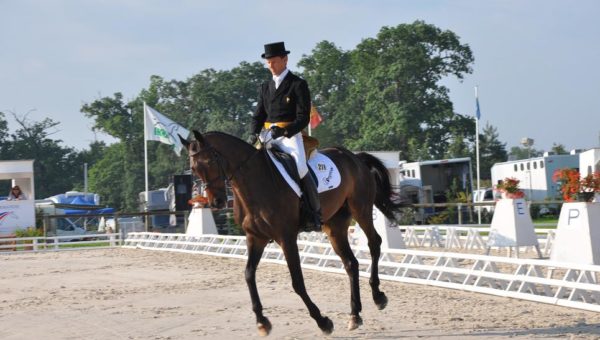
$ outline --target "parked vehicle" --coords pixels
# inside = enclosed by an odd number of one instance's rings
[[[489,205],[477,206],[473,209],[477,212],[482,211],[482,212],[493,213],[496,199],[494,191],[492,188],[481,188],[481,189],[473,191],[473,202],[478,203],[488,202],[493,203]]]

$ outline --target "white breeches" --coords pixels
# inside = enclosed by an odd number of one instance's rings
[[[295,161],[298,169],[299,177],[302,178],[308,173],[308,168],[305,153],[303,141],[301,133],[298,133],[293,136],[289,138],[283,136],[276,139],[272,140],[270,130],[263,129],[260,134],[259,138],[263,143],[267,142],[267,148],[269,148],[271,143],[275,144],[279,146],[283,152],[290,154]]]

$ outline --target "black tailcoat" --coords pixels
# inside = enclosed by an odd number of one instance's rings
[[[290,137],[298,133],[308,125],[310,118],[310,94],[307,82],[289,71],[279,87],[275,90],[275,82],[272,80],[263,82],[259,90],[259,96],[256,110],[252,117],[251,124],[251,133],[259,133],[265,122],[290,122],[290,125],[286,126],[287,134]]]

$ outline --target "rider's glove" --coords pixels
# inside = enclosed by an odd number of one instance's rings
[[[253,133],[248,137],[247,142],[252,145],[255,145],[258,139],[258,138],[257,134]]]

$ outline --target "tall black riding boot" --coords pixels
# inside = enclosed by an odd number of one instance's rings
[[[307,173],[301,180],[303,195],[305,196],[304,200],[306,204],[311,212],[312,217],[313,218],[309,217],[306,224],[306,231],[320,231],[322,223],[321,220],[321,211],[319,197],[316,185],[310,173]]]

